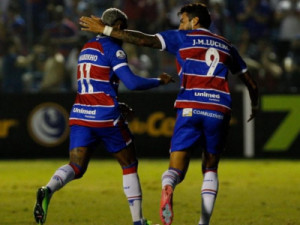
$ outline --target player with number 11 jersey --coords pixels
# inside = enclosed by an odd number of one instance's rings
[[[130,108],[125,104],[118,103],[118,89],[120,79],[129,90],[144,90],[167,84],[173,81],[172,77],[165,73],[160,74],[157,78],[145,78],[135,75],[130,69],[127,62],[127,57],[121,46],[122,42],[110,37],[102,35],[98,35],[85,43],[79,55],[77,70],[78,89],[75,101],[71,110],[69,121],[70,129],[69,163],[62,166],[57,169],[47,184],[38,189],[34,209],[34,217],[38,225],[44,224],[46,220],[50,200],[55,192],[59,190],[71,181],[80,178],[85,174],[93,152],[98,144],[102,143],[107,151],[116,158],[122,169],[123,190],[128,201],[133,224],[136,225],[148,225],[149,221],[144,219],[142,211],[142,193],[138,173],[138,158],[137,160],[133,136],[129,129],[126,119],[126,115],[130,112]],[[107,24],[119,29],[123,29],[127,28],[127,17],[125,13],[115,8],[111,8],[103,11],[102,18]],[[110,218],[113,224],[116,218]],[[117,206],[119,201],[112,203]]]
[[[78,88],[76,99],[71,112],[69,125],[78,125],[92,127],[111,127],[116,125],[120,118],[120,114],[118,106],[118,88],[120,79],[124,82],[125,86],[132,90],[149,89],[160,85],[160,80],[157,78],[144,78],[134,75],[128,67],[127,58],[126,54],[118,43],[114,41],[109,37],[99,35],[85,44],[79,55],[77,72]]]

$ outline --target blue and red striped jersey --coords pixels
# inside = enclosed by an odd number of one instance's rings
[[[109,37],[99,35],[86,43],[83,47],[79,55],[77,69],[77,75],[78,89],[75,101],[71,110],[69,121],[69,125],[79,125],[91,127],[110,127],[116,125],[120,118],[120,113],[117,100],[119,83],[120,80],[124,82],[125,86],[133,90],[153,88],[159,86],[159,80],[155,78],[144,78],[134,75],[131,71],[128,66],[126,53],[123,50],[119,44]]]
[[[176,56],[176,62],[179,78],[180,76],[180,90],[175,103],[175,108],[195,108],[219,111],[225,113],[230,113],[231,109],[231,101],[230,92],[228,84],[228,75],[230,71],[233,74],[243,73],[247,71],[247,66],[233,45],[223,37],[215,34],[206,29],[200,29],[192,30],[168,30],[155,35],[160,39],[163,49]]]

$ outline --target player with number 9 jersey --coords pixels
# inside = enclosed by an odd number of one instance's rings
[[[176,56],[177,68],[181,83],[180,90],[175,105],[176,108],[193,108],[218,111],[227,114],[231,112],[231,100],[227,77],[230,69],[231,74],[237,74],[247,71],[247,66],[234,47],[223,37],[217,35],[204,28],[200,28],[193,30],[172,30],[166,31],[156,34],[160,40],[162,45],[162,49]]]

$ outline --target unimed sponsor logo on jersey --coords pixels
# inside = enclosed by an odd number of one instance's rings
[[[194,96],[195,94],[195,96],[204,97],[208,98],[212,100],[220,100],[220,95],[218,94],[212,94],[205,92],[195,92]]]
[[[75,107],[74,109],[73,107],[73,112],[82,114],[95,115],[96,115],[96,109],[94,110],[90,110],[80,109]]]

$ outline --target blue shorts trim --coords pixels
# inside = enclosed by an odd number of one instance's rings
[[[174,129],[174,133],[171,140],[171,145],[170,152],[183,150],[191,148],[196,146],[202,147],[208,152],[213,154],[217,154],[222,152],[225,147],[226,139],[228,132],[230,117],[230,115],[226,115],[220,112],[208,110],[194,109],[178,109],[176,121]]]
[[[112,127],[103,127],[99,128],[82,126],[78,125],[72,125],[70,128],[70,142],[69,151],[77,147],[91,147],[95,146],[101,142],[103,143],[107,151],[111,153],[115,153],[125,148],[133,141],[133,137],[126,123],[122,123]]]

